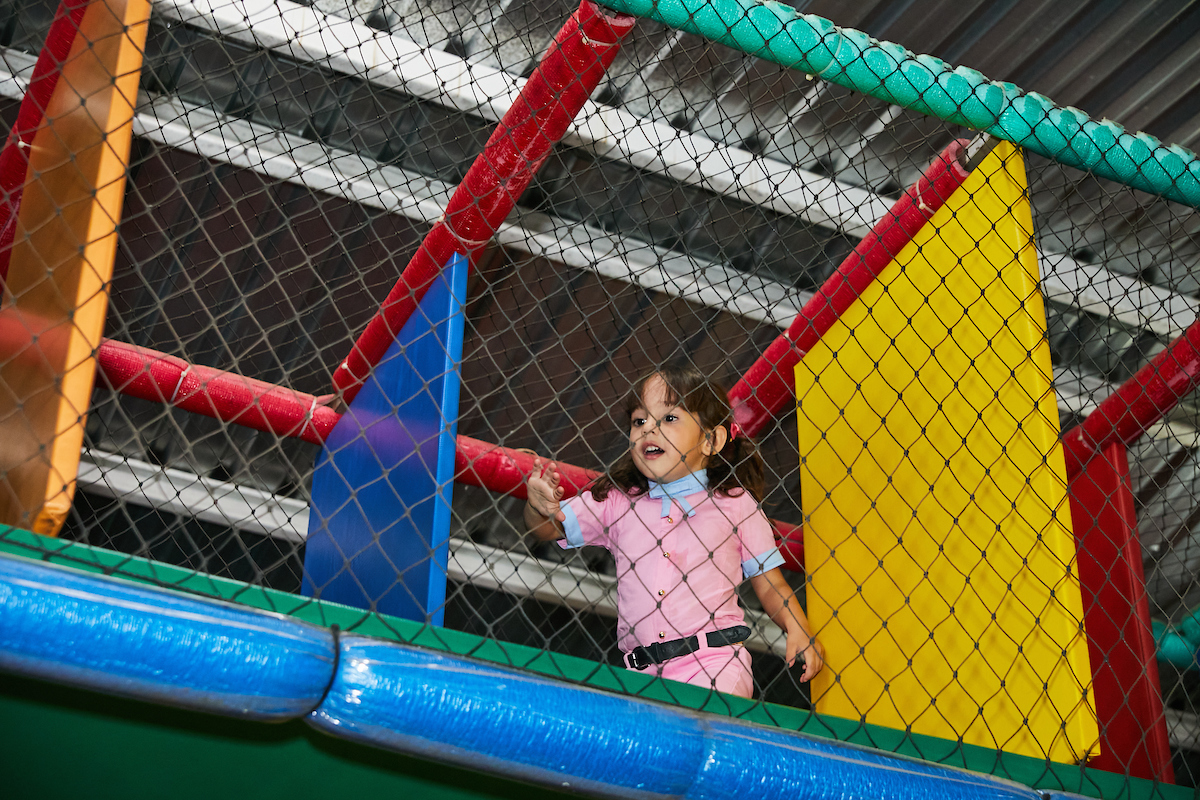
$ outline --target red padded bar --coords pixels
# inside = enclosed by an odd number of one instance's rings
[[[184,360],[145,348],[104,339],[97,353],[98,370],[109,385],[119,392],[150,401],[166,403],[201,415],[321,445],[342,416],[326,404],[333,396],[319,397],[212,368],[188,364]],[[526,477],[533,469],[534,454],[459,435],[456,448],[455,481],[523,499],[527,497]],[[803,571],[802,529],[798,527],[772,520],[788,569]],[[599,473],[557,461],[567,498],[578,494]],[[26,325],[0,324],[0,352],[21,353],[31,337]]]
[[[340,417],[337,412],[323,403],[331,398],[320,398],[217,369],[190,364],[181,359],[134,345],[105,340],[97,352],[98,369],[109,385],[122,393],[152,401],[165,403],[196,413],[259,430],[316,443],[322,443]]]
[[[795,396],[794,369],[806,352],[810,350],[964,181],[969,174],[963,164],[969,140],[961,139],[950,144],[932,163],[925,173],[892,207],[806,304],[786,331],[776,339],[731,390],[729,396],[740,432],[753,437],[758,435],[778,416],[793,405]]]
[[[473,267],[479,252],[486,246],[595,88],[618,52],[621,40],[632,30],[637,18],[605,10],[589,0],[584,0],[560,32],[452,196],[442,220],[434,225],[372,320],[333,375],[333,386],[349,403],[413,311],[436,276],[454,253],[464,253]]]
[[[1068,478],[1073,477],[1095,456],[1111,443],[1131,444],[1139,438],[1200,384],[1200,321],[1198,321],[1109,396],[1082,422],[1063,436],[1063,442]]]
[[[1172,783],[1174,776],[1157,666],[1156,649],[1145,586],[1134,499],[1131,489],[1125,445],[1114,441],[1077,473],[1068,486],[1078,557],[1078,565],[1095,698],[1101,733],[1101,755],[1089,760],[1087,765],[1112,772]]]
[[[30,149],[34,135],[42,125],[46,110],[79,30],[84,14],[92,0],[62,0],[34,68],[28,89],[22,101],[17,118],[0,153],[0,282],[7,276],[9,262],[20,202],[28,171]]]

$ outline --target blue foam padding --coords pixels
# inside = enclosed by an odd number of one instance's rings
[[[342,638],[341,669],[324,703],[309,718],[315,727],[339,737],[543,784],[617,797],[764,798],[888,798],[892,800],[961,799],[1040,800],[1040,793],[1010,781],[787,732],[727,720],[571,685],[527,673],[358,637]]]
[[[292,718],[310,711],[320,700],[332,675],[334,661],[333,638],[329,631],[285,616],[182,595],[10,557],[0,557],[0,670],[162,704],[253,719],[276,720]]]
[[[899,800],[983,800],[1041,800],[1041,793],[1020,784],[992,776],[888,754],[867,748],[728,720],[709,719],[709,744],[705,761],[697,766],[697,780],[686,796],[695,800],[751,796],[762,798],[803,798],[849,800],[853,798]]]
[[[736,721],[561,682],[531,673],[361,636],[342,636],[336,666],[331,632],[287,617],[0,555],[0,670],[179,707],[274,721],[305,716],[314,727],[341,738],[554,787],[618,798],[753,798],[757,800],[927,800],[1042,800],[1042,793],[1002,779],[794,733]],[[1075,795],[1055,793],[1051,800],[1080,800]]]
[[[674,709],[551,680],[533,674],[348,635],[341,640],[341,669],[324,703],[309,719],[316,728],[339,737],[542,784],[621,797],[673,797],[683,795],[692,784],[705,747],[698,719]]]

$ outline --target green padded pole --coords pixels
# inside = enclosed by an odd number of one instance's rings
[[[611,9],[661,22],[672,28],[687,31],[789,68],[795,69],[897,105],[993,135],[1059,162],[1200,209],[1200,160],[1193,152],[1176,145],[1166,146],[1148,133],[1127,134],[1122,126],[1108,120],[1097,122],[1078,109],[1060,107],[1041,94],[1026,92],[1010,82],[992,81],[974,69],[951,66],[930,55],[915,55],[898,44],[878,41],[857,30],[840,28],[822,17],[803,14],[782,3],[756,0],[597,0]]]

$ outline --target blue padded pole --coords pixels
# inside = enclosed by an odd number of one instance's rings
[[[215,601],[203,601],[183,595],[4,556],[0,560],[0,670],[157,703],[251,719],[282,720],[305,714],[319,703],[332,676],[335,652],[330,631],[287,617]]]
[[[660,705],[642,700],[555,681],[528,673],[360,637],[342,637],[339,673],[326,700],[309,721],[323,731],[357,741],[550,786],[620,798],[691,798],[695,800],[741,797],[787,800],[845,800],[858,797],[894,800],[979,800],[1041,800],[1040,792],[1003,779],[885,754],[873,750]]]
[[[333,633],[286,617],[0,555],[0,670],[159,703],[232,716],[277,720],[306,716],[314,727],[338,737],[576,792],[585,791],[612,798],[694,798],[752,797],[758,800],[841,800],[887,797],[891,800],[1042,800],[1042,793],[1002,779],[569,684],[525,672],[360,636],[341,636],[335,660]]]
[[[996,136],[1063,163],[1200,209],[1200,158],[1180,145],[1164,146],[1156,137],[1145,133],[1128,134],[1121,125],[1109,120],[1094,121],[1080,109],[1059,106],[1043,95],[1026,91],[1009,82],[993,81],[972,68],[954,67],[933,56],[913,54],[901,45],[874,39],[859,30],[838,27],[823,17],[801,13],[781,2],[754,0],[600,0],[607,8],[660,22],[672,28],[687,31],[783,66],[796,69],[896,105]]]

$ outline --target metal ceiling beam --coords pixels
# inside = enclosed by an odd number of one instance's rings
[[[514,100],[525,80],[438,50],[424,49],[402,38],[284,0],[155,0],[155,10],[164,16],[349,75],[365,76],[373,83],[498,122]],[[564,138],[564,143],[582,146],[602,157],[617,159],[649,171],[857,237],[866,235],[892,204],[874,193],[695,135],[614,108],[588,102]],[[1178,335],[1197,319],[1198,301],[1094,265],[1082,264],[1066,254],[1038,252],[1046,298],[1114,318],[1132,327],[1145,328],[1167,338]]]
[[[441,181],[376,162],[354,154],[334,151],[316,143],[260,125],[188,105],[173,98],[153,99],[142,93],[134,123],[135,135],[150,141],[373,208],[431,225],[443,214],[453,187]],[[608,234],[592,227],[526,211],[517,221],[502,224],[496,236],[498,244],[522,252],[708,306],[719,307],[758,322],[782,326],[791,320],[812,294],[680,253]],[[26,54],[0,50],[0,97],[21,98],[34,59]],[[15,74],[4,69],[4,63],[21,70]]]

